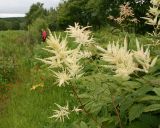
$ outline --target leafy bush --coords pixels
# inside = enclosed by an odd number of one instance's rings
[[[151,0],[151,2],[152,6],[150,8],[148,14],[147,12],[147,17],[142,17],[146,20],[146,24],[148,24],[152,26],[153,26],[154,30],[152,34],[150,35],[158,37],[159,35],[160,22],[159,18],[160,14],[159,6],[160,8],[160,2],[157,0]]]
[[[118,17],[116,18],[110,15],[108,18],[115,21],[115,22],[119,24],[123,31],[125,30],[128,31],[130,30],[128,28],[134,24],[132,23],[136,24],[140,21],[137,20],[137,18],[135,18],[134,13],[132,7],[131,7],[129,2],[125,3],[119,6],[120,13]]]
[[[136,24],[129,24],[128,32],[144,33],[148,30],[150,30],[150,28],[144,24],[145,20],[140,17],[144,17],[150,4],[149,0],[100,0],[80,0],[82,1],[76,0],[68,0],[66,1],[61,1],[56,9],[50,9],[48,15],[49,22],[49,26],[51,30],[59,30],[65,29],[68,25],[69,24],[74,24],[74,22],[79,22],[83,25],[89,25],[93,26],[94,29],[99,29],[107,25],[117,26],[118,25],[106,18],[111,15],[114,17],[119,17],[119,6],[120,6],[125,3],[129,2],[132,9],[134,13],[134,19],[132,16],[132,21],[137,21],[135,20],[136,18],[139,22]],[[125,20],[124,24],[124,26],[125,24],[127,29],[128,22],[129,20]]]
[[[64,39],[56,35],[52,36],[51,33],[47,42],[48,46],[44,50],[48,51],[51,55],[51,56],[40,60],[48,65],[53,74],[56,79],[55,84],[62,88],[68,86],[71,90],[73,96],[77,99],[78,107],[73,107],[69,106],[70,102],[64,107],[57,104],[56,105],[58,109],[53,111],[54,112],[51,118],[56,118],[56,120],[64,121],[65,117],[69,119],[70,114],[76,112],[83,112],[87,117],[87,119],[82,118],[78,118],[77,121],[73,122],[73,127],[88,128],[102,128],[109,127],[114,128],[121,127],[119,128],[128,127],[128,128],[139,127],[143,128],[157,127],[159,126],[160,116],[159,117],[160,109],[160,73],[159,75],[160,67],[160,59],[150,57],[150,49],[148,48],[145,50],[141,44],[136,39],[137,49],[138,50],[128,49],[127,44],[127,39],[124,40],[124,45],[118,42],[109,43],[105,49],[101,47],[96,45],[95,41],[91,35],[91,33],[88,29],[88,27],[82,27],[78,25],[80,24],[75,24],[75,26],[69,26],[66,31],[71,38],[75,38],[75,47],[71,49],[68,46],[67,37]],[[96,51],[98,57],[94,58],[91,54],[90,50],[96,50],[96,46],[101,52]]]
[[[41,32],[42,29],[46,29],[48,25],[46,20],[39,18],[38,18],[29,26],[28,31],[28,38],[30,39],[30,43],[37,43],[42,41]]]
[[[0,62],[0,78],[2,83],[8,83],[12,81],[12,83],[15,79],[14,77],[15,75],[15,68],[16,64],[15,66],[14,61],[12,58],[4,59],[3,57],[3,60],[0,60],[1,64]]]

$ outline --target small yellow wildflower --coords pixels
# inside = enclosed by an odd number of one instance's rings
[[[39,83],[41,84],[33,85],[30,90],[34,90],[39,87],[44,87],[44,84],[43,83]]]

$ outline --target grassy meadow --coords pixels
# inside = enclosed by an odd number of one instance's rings
[[[72,128],[71,123],[78,118],[80,120],[85,118],[84,114],[76,115],[71,115],[69,120],[65,120],[65,123],[61,123],[57,122],[53,119],[47,118],[52,115],[52,110],[56,107],[54,103],[58,103],[64,105],[68,102],[72,106],[75,104],[77,104],[75,100],[67,87],[62,87],[60,88],[54,85],[55,80],[54,80],[52,75],[45,65],[35,58],[43,58],[49,54],[41,49],[46,45],[40,41],[39,44],[28,43],[27,33],[26,31],[0,31],[0,128]],[[127,33],[116,32],[111,34],[110,29],[105,29],[94,32],[94,35],[96,42],[105,47],[105,46],[109,41],[118,40],[122,41]],[[136,35],[132,34],[128,34],[129,39],[129,47],[135,48],[135,36],[144,44],[150,43],[152,40],[145,36]],[[95,73],[96,67],[96,63],[91,63],[90,67],[83,69],[90,73]],[[34,90],[31,90],[31,87],[40,84],[44,85],[44,87],[39,87]],[[66,102],[66,96],[70,100]]]
[[[52,115],[52,111],[55,105],[53,104],[58,101],[62,103],[62,104],[66,102],[63,97],[69,97],[66,89],[61,89],[53,85],[54,81],[52,77],[41,63],[40,63],[34,58],[37,56],[43,56],[43,51],[40,49],[45,45],[41,44],[32,45],[25,43],[25,36],[26,32],[22,31],[6,31],[4,32],[0,32],[0,42],[1,48],[0,52],[1,56],[1,61],[0,67],[1,65],[0,92],[0,128],[40,128],[67,127],[69,126],[69,122],[63,125],[58,124],[53,121],[54,120],[47,118]],[[38,88],[34,91],[30,90],[32,86],[39,84],[44,84],[44,88]]]

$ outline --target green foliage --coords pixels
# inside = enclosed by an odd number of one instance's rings
[[[88,128],[88,127],[85,122],[82,121],[80,124],[80,128]]]
[[[110,70],[107,70],[101,67],[103,63],[99,58],[97,50],[93,48],[90,50],[94,51],[95,55],[88,59],[83,60],[86,67],[84,68],[85,74],[82,78],[73,82],[75,86],[83,105],[78,104],[82,108],[84,107],[91,115],[86,117],[84,113],[70,116],[70,120],[66,120],[63,124],[47,118],[52,114],[52,110],[55,108],[54,103],[57,102],[63,105],[66,103],[66,96],[68,102],[73,106],[77,104],[71,92],[69,87],[64,88],[60,88],[53,86],[55,81],[52,77],[53,77],[41,63],[34,58],[40,57],[39,58],[48,56],[49,55],[40,49],[45,46],[44,44],[28,45],[25,31],[14,32],[14,31],[0,32],[0,52],[2,56],[0,66],[7,71],[5,75],[1,69],[0,74],[0,82],[5,86],[9,84],[13,87],[7,94],[10,98],[5,105],[4,113],[0,115],[0,128],[9,128],[13,127],[18,128],[41,128],[39,127],[49,128],[53,127],[58,128],[94,128],[98,125],[102,128],[115,128],[120,127],[117,115],[115,108],[116,108],[124,128],[157,128],[160,121],[160,96],[159,92],[160,82],[160,60],[159,58],[155,66],[150,70],[148,74],[141,73],[133,74],[130,80],[124,81],[119,78],[114,78]],[[124,37],[123,33],[113,34],[105,30],[95,32],[94,36],[98,38],[97,41],[105,47],[109,40],[117,40],[119,37],[120,41]],[[30,91],[30,88],[34,85],[41,83],[45,83],[43,88],[38,88],[34,91]],[[135,48],[134,43],[135,35],[130,35],[130,46]],[[160,47],[152,47],[151,54],[156,55]],[[139,36],[141,42],[149,42],[145,37]],[[91,116],[95,118],[97,120],[98,124],[92,120]],[[5,77],[7,78],[7,83],[4,78]],[[13,69],[14,73],[11,73]],[[1,106],[2,102],[0,101]]]
[[[85,74],[80,79],[71,81],[71,88],[73,87],[77,90],[73,92],[79,94],[75,97],[79,103],[79,107],[83,109],[87,116],[89,120],[84,120],[87,124],[83,126],[87,128],[87,125],[92,128],[97,127],[121,127],[119,128],[126,127],[134,127],[134,125],[137,127],[150,127],[144,123],[148,120],[143,119],[143,123],[141,120],[144,115],[151,116],[159,118],[160,101],[159,92],[159,84],[157,81],[160,77],[157,73],[160,69],[160,59],[158,58],[156,65],[153,69],[150,69],[148,73],[141,72],[136,72],[130,75],[130,79],[126,80],[119,77],[115,77],[109,69],[107,70],[98,65],[103,65],[103,62],[97,58],[93,59],[92,57],[88,59],[84,60],[84,65],[88,64],[86,68],[84,68]],[[149,126],[155,125],[152,121]],[[156,124],[157,128],[159,124]],[[94,48],[91,50],[95,51]],[[132,42],[129,43],[133,44]]]
[[[160,95],[160,88],[154,88],[153,90],[159,97]]]
[[[0,56],[1,54],[0,61],[0,128],[13,128],[11,127],[20,128],[41,128],[39,127],[48,128],[53,128],[51,127],[60,128],[66,128],[70,127],[71,122],[82,115],[76,115],[72,117],[64,124],[60,124],[48,118],[52,113],[53,108],[55,108],[54,103],[58,101],[63,104],[67,103],[64,97],[70,97],[69,103],[73,104],[74,102],[73,98],[68,94],[68,90],[64,89],[63,90],[57,87],[53,87],[54,81],[51,74],[50,74],[42,64],[35,59],[37,56],[40,57],[46,56],[46,53],[40,51],[41,48],[44,47],[44,44],[38,44],[34,45],[28,44],[25,36],[23,36],[27,34],[27,31],[0,31]],[[36,89],[32,91],[30,90],[33,85],[40,84],[38,83],[43,83],[45,87]],[[14,63],[11,61],[14,60]],[[12,72],[13,69],[13,74]]]
[[[23,30],[25,27],[25,20],[22,16],[22,18],[0,18],[0,30]]]
[[[100,74],[96,74],[79,80],[78,86],[79,86],[82,91],[80,95],[79,96],[83,102],[85,106],[85,108],[97,118],[98,121],[99,117],[102,120],[106,118],[109,119],[106,123],[103,122],[102,127],[108,126],[112,124],[108,123],[113,121],[111,117],[116,116],[116,115],[115,111],[113,107],[113,102],[116,106],[120,113],[121,120],[125,126],[128,125],[127,120],[131,121],[130,122],[130,126],[134,125],[134,120],[137,119],[139,120],[143,114],[143,113],[147,113],[149,115],[157,116],[158,119],[159,117],[158,115],[160,107],[160,99],[158,89],[152,84],[148,81],[143,78],[132,78],[132,80],[128,81],[115,80],[110,76]],[[139,127],[143,127],[143,124],[139,123],[135,126]],[[153,112],[152,111],[157,113],[158,114],[153,113],[149,113],[149,112]],[[157,79],[155,76],[152,80]],[[113,101],[113,97],[114,95],[114,99]],[[85,94],[84,92],[85,89]],[[104,111],[105,108],[105,113]]]
[[[30,42],[31,44],[41,42],[42,40],[41,34],[43,28],[44,29],[46,30],[48,26],[47,21],[41,18],[37,18],[28,28],[28,37],[30,40]]]
[[[142,104],[137,104],[136,106],[136,104],[132,106],[129,111],[129,120],[130,122],[136,119],[137,118],[139,118],[141,114],[142,114],[144,109],[144,105]]]
[[[139,20],[138,24],[130,24],[127,28],[126,30],[130,32],[143,33],[151,29],[147,26],[146,26],[144,22],[146,21],[140,17],[144,17],[146,13],[148,8],[149,8],[150,2],[149,0],[145,0],[144,3],[136,3],[136,0],[88,0],[69,0],[65,1],[61,1],[57,8],[55,9],[50,9],[49,11],[48,18],[50,23],[49,24],[51,30],[57,30],[62,29],[64,30],[70,23],[70,25],[74,23],[74,22],[78,22],[83,25],[89,25],[93,26],[94,29],[98,29],[101,28],[101,27],[109,24],[110,25],[118,27],[118,25],[106,18],[111,15],[115,17],[118,17],[119,11],[119,6],[125,3],[125,2],[129,2],[132,8],[133,8],[133,12],[135,13],[135,18]],[[128,25],[128,22],[126,22],[125,25]]]
[[[43,8],[43,4],[39,2],[36,3],[32,5],[31,6],[29,12],[26,13],[27,26],[28,25],[29,25],[33,23],[37,18],[45,18],[43,17],[47,16],[47,10]]]
[[[144,112],[148,112],[153,111],[160,110],[160,104],[154,104],[150,105],[144,108]]]
[[[6,84],[12,81],[14,81],[15,78],[14,77],[16,73],[15,72],[16,64],[15,66],[13,58],[6,58],[8,59],[4,58],[2,59],[4,60],[0,60],[0,80],[2,84]]]
[[[146,24],[153,26],[154,30],[153,29],[153,33],[149,34],[156,37],[159,37],[159,29],[160,25],[159,16],[160,16],[159,11],[160,13],[159,6],[160,8],[159,1],[157,0],[152,0],[150,1],[152,5],[151,7],[150,5],[150,8],[146,15],[148,16],[144,17],[142,17],[146,20]]]
[[[41,34],[43,28],[45,31],[48,27],[48,16],[47,18],[48,14],[48,11],[44,8],[42,3],[38,2],[34,4],[30,7],[30,9],[28,13],[27,13],[25,18],[27,23],[28,30],[28,34],[26,35],[29,40],[30,45],[31,44],[36,43],[43,41],[42,40]]]
[[[52,20],[53,18],[52,24],[55,24],[56,27],[64,29],[69,25],[67,24],[72,24],[75,22],[79,22],[83,25],[84,25],[88,24],[93,26],[95,28],[99,28],[104,25],[106,24],[106,18],[108,14],[107,13],[110,8],[110,5],[113,4],[113,0],[112,2],[109,0],[80,0],[82,1],[76,0],[67,0],[69,1],[64,1],[60,3],[58,7],[53,11],[52,9],[49,14],[53,16]]]

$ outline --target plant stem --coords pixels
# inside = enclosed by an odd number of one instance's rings
[[[108,89],[109,89],[112,101],[113,106],[118,119],[119,124],[120,128],[123,128],[122,122],[120,116],[119,110],[117,108],[115,103],[115,99],[111,92],[111,91],[109,87],[109,86],[108,84]]]
[[[110,96],[112,97],[112,103],[115,110],[115,112],[117,116],[119,122],[120,128],[123,128],[122,123],[120,117],[119,111],[116,106],[114,96]]]
[[[100,125],[97,120],[97,119],[93,117],[93,115],[86,110],[80,98],[79,97],[77,92],[75,86],[71,84],[73,93],[76,98],[82,107],[83,111],[85,112],[87,116],[91,118],[99,127]]]

